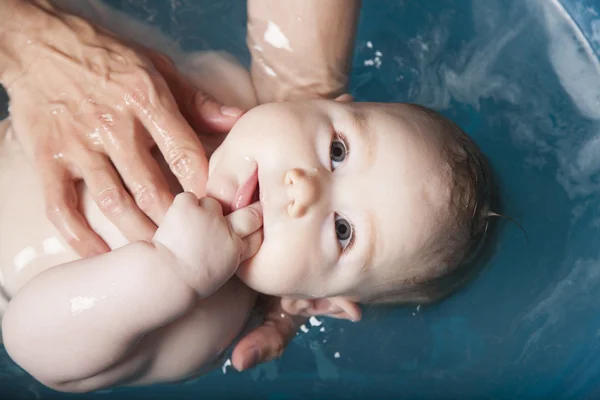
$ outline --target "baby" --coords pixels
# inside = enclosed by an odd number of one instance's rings
[[[178,195],[151,242],[128,243],[102,214],[85,188],[81,187],[82,212],[89,223],[114,251],[80,261],[45,217],[42,192],[14,137],[9,119],[0,125],[0,194],[0,217],[0,281],[5,300],[2,328],[6,350],[16,362],[44,384],[59,390],[79,392],[124,385],[138,385],[182,380],[206,371],[243,330],[254,306],[257,292],[280,297],[284,310],[291,315],[321,315],[358,321],[361,317],[360,303],[425,303],[438,300],[454,292],[474,269],[469,260],[487,229],[491,195],[490,177],[479,149],[457,126],[432,110],[409,104],[352,103],[346,95],[334,101],[289,102],[257,106],[242,117],[211,157],[206,197],[199,200],[187,192]],[[214,78],[195,82],[221,100],[226,91],[247,104],[252,85],[244,71],[230,67],[238,76],[235,90],[207,86]],[[175,178],[162,166],[176,191]]]
[[[243,328],[255,301],[254,291],[282,297],[282,305],[289,314],[322,315],[359,321],[361,315],[359,303],[404,302],[426,303],[447,295],[459,285],[471,266],[464,261],[485,230],[489,196],[489,184],[482,158],[476,146],[453,124],[431,110],[409,104],[369,104],[325,100],[271,104],[256,107],[243,116],[211,158],[207,193],[235,210],[227,218],[216,200],[198,199],[188,193],[178,195],[151,243],[141,242],[126,244],[83,189],[83,214],[115,251],[107,254],[51,267],[74,257],[44,217],[40,189],[35,187],[35,177],[7,136],[0,156],[2,193],[11,187],[11,197],[2,196],[0,226],[2,286],[10,302],[2,323],[6,350],[16,362],[42,382],[59,390],[86,391],[117,385],[172,381],[192,376],[211,364]],[[15,242],[38,242],[15,255]],[[35,258],[39,247],[48,256]]]

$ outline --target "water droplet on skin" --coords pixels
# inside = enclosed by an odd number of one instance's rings
[[[13,262],[14,267],[15,265],[15,272],[19,272],[27,265],[38,257],[38,253],[34,247],[28,246],[19,251],[15,256]]]
[[[106,298],[107,296],[105,295],[100,297],[88,296],[75,296],[69,299],[70,306],[70,310],[72,314],[77,314],[88,310],[94,307],[98,301]]]
[[[276,72],[270,67],[266,65],[264,65],[265,72],[269,75],[275,77],[277,76]]]
[[[264,34],[263,38],[265,42],[276,48],[285,50],[292,51],[289,40],[281,30],[278,25],[271,21],[268,21],[267,29]]]

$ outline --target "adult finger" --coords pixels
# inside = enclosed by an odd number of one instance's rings
[[[208,162],[203,148],[196,134],[179,111],[170,93],[163,96],[164,101],[170,103],[167,107],[158,106],[156,110],[150,112],[138,111],[138,116],[155,141],[165,160],[185,191],[193,192],[199,198],[204,195],[208,172]]]
[[[157,228],[152,222],[137,206],[124,187],[116,171],[106,156],[98,153],[89,153],[84,164],[79,166],[80,172],[94,200],[107,219],[116,226],[129,241],[143,240],[150,240]]]
[[[224,105],[217,101],[211,96],[198,89],[181,74],[177,69],[174,64],[167,56],[147,49],[147,52],[156,69],[161,73],[174,96],[176,102],[183,115],[196,131],[203,132],[228,133],[239,118],[243,115],[245,111],[236,107]]]
[[[108,140],[104,142],[107,154],[111,160],[140,210],[150,218],[156,225],[160,225],[168,209],[173,202],[174,196],[171,192],[161,169],[149,150],[145,146],[134,139],[126,144],[118,135],[114,135]]]
[[[196,130],[204,132],[227,133],[232,129],[235,124],[245,111],[236,107],[224,105],[218,102],[212,97],[201,91],[196,89],[193,94],[191,105],[186,110],[187,117],[193,124]]]
[[[37,169],[42,182],[47,217],[74,251],[82,257],[87,257],[103,253],[110,250],[106,243],[92,230],[78,209],[78,197],[74,181],[71,176],[63,166],[56,163],[39,164]]]
[[[240,340],[234,349],[232,356],[232,363],[235,368],[240,371],[251,368],[258,364],[270,361],[279,358],[289,343],[293,338],[298,328],[306,319],[305,317],[291,316],[282,311],[278,297],[276,302],[272,302],[263,324],[252,331]]]

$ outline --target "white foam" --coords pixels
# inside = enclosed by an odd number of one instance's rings
[[[592,119],[600,119],[600,64],[589,44],[572,19],[557,0],[541,2],[535,2],[541,8],[544,16],[546,31],[549,39],[548,50],[550,60],[561,84],[581,113],[586,117]]]
[[[223,375],[227,373],[227,369],[229,366],[230,368],[232,364],[231,359],[228,358],[224,363],[222,367],[221,367]]]

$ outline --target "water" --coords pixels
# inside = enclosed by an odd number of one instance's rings
[[[600,396],[600,125],[600,2],[596,0],[563,1],[489,0],[440,0],[433,2],[380,0],[364,2],[356,45],[351,90],[358,100],[416,102],[438,109],[458,122],[479,144],[489,157],[497,176],[503,205],[501,212],[521,222],[530,240],[511,222],[502,222],[491,259],[478,280],[458,295],[437,306],[367,311],[366,320],[357,324],[327,320],[307,322],[282,359],[239,375],[226,366],[206,377],[184,384],[101,392],[83,397],[92,399],[149,398],[260,398],[279,399],[388,397],[393,398],[596,398]],[[111,0],[111,4],[172,34],[186,50],[225,49],[248,63],[244,40],[245,2]],[[0,398],[67,398],[42,387],[13,366],[4,353],[0,357]]]

